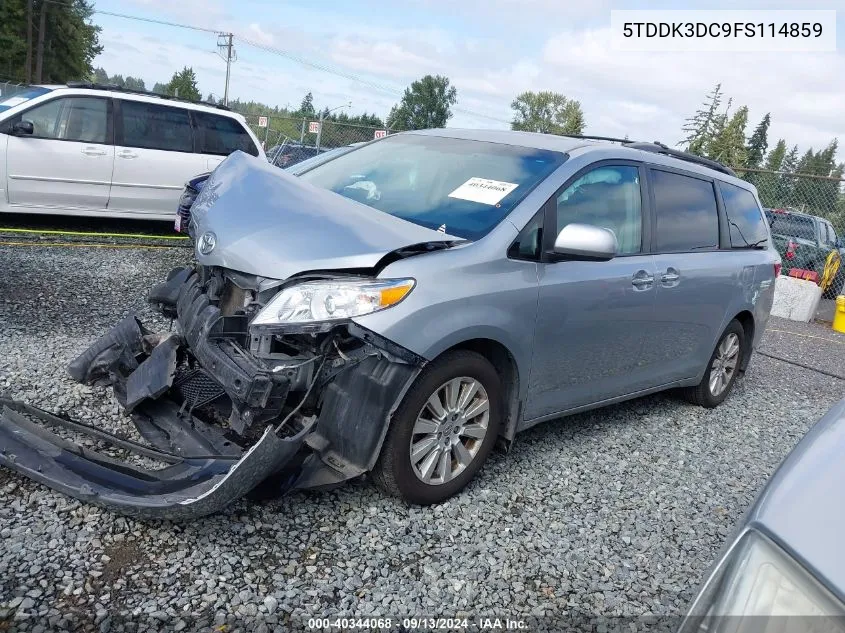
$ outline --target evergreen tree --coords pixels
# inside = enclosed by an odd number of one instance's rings
[[[717,84],[711,93],[707,95],[702,106],[693,116],[686,119],[682,130],[686,135],[680,145],[689,152],[699,155],[703,155],[704,149],[713,135],[713,127],[718,115],[716,114],[722,100],[721,84]]]
[[[768,155],[765,162],[764,169],[771,171],[778,171],[781,169],[786,153],[786,143],[784,139],[779,139],[775,147]]]
[[[755,129],[748,141],[746,152],[747,156],[746,161],[746,165],[750,168],[759,168],[762,163],[768,147],[768,142],[767,135],[770,124],[770,113],[767,113]]]
[[[201,93],[199,90],[195,73],[191,67],[184,67],[182,71],[175,72],[170,81],[164,89],[164,93],[172,96],[176,96],[181,99],[185,99],[197,101],[201,100]]]
[[[731,167],[741,167],[746,163],[745,129],[747,125],[748,111],[747,106],[741,106],[733,116],[727,119],[727,112],[722,116],[715,134],[708,143],[706,147],[706,156]]]
[[[312,92],[309,91],[305,96],[302,101],[298,112],[304,116],[312,116],[315,114],[315,110],[313,102],[313,97]]]

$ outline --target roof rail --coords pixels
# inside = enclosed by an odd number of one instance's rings
[[[231,109],[225,105],[199,100],[194,100],[167,95],[145,90],[125,88],[114,84],[101,84],[93,82],[83,81],[71,81],[66,84],[68,88],[76,88],[93,89],[156,97],[163,99],[208,106],[231,112]]]
[[[587,140],[597,140],[615,142],[620,143],[626,147],[630,148],[669,156],[689,162],[701,165],[722,173],[735,177],[738,177],[732,169],[717,161],[698,156],[694,154],[674,149],[658,141],[650,143],[612,137],[585,135],[566,135],[571,138],[575,138]]]
[[[656,141],[652,143],[634,142],[625,143],[625,146],[634,149],[666,155],[688,162],[698,164],[733,177],[738,177],[732,169],[717,161],[706,158],[687,152],[673,149],[660,142]]]
[[[612,137],[603,136],[587,135],[564,135],[573,138],[588,140],[600,140],[605,141],[616,142],[626,144],[632,142],[630,139],[623,139]]]

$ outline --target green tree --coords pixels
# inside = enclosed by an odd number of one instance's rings
[[[759,168],[762,163],[768,147],[768,140],[767,136],[770,123],[770,113],[767,113],[754,130],[748,141],[746,152],[747,156],[746,161],[747,166],[751,168]]]
[[[726,113],[720,121],[715,134],[706,145],[706,153],[707,157],[729,166],[738,167],[744,165],[746,160],[745,129],[747,125],[748,111],[747,106],[741,106],[733,116],[728,119]]]
[[[796,171],[798,164],[798,147],[796,143],[784,157],[781,166],[781,171],[788,173],[792,173]]]
[[[313,94],[309,91],[305,96],[302,101],[298,112],[305,116],[312,116],[315,114],[315,110],[313,102]]]
[[[92,61],[102,50],[98,40],[100,28],[89,22],[94,10],[87,0],[69,0],[65,2],[56,2],[49,0],[33,0],[31,16],[27,10],[27,0],[3,0],[0,4],[0,74],[19,81],[31,80],[37,83],[64,83],[71,80],[80,80],[91,76],[93,72]]]
[[[570,99],[559,93],[548,91],[533,92],[527,91],[517,96],[515,100],[511,103],[511,107],[514,111],[514,118],[511,124],[513,130],[527,131],[563,135],[578,135],[582,133],[585,126],[585,121],[580,102]]]
[[[452,115],[451,108],[457,101],[457,92],[455,87],[450,85],[449,79],[444,76],[427,75],[412,83],[406,90],[400,102],[393,106],[387,118],[388,127],[395,130],[410,130],[445,127]]]
[[[92,80],[93,78],[94,83],[101,84],[109,84],[109,76],[103,68],[99,67],[94,70]]]
[[[138,90],[145,91],[146,89],[144,79],[127,76],[125,79],[124,88],[132,90]]]
[[[752,173],[748,175],[748,180],[756,186],[762,202],[766,206],[777,206],[781,205],[783,181],[782,177],[774,172],[780,171],[786,152],[786,143],[784,139],[779,139],[776,145],[768,155],[763,166],[765,173]]]
[[[168,85],[158,82],[156,82],[153,87],[152,92],[163,95],[167,94]]]
[[[784,139],[779,139],[775,147],[768,155],[765,162],[764,169],[772,171],[779,171],[784,161],[784,158],[786,154],[786,143]]]
[[[686,135],[680,144],[686,151],[699,155],[703,155],[706,147],[714,135],[714,126],[720,116],[717,112],[722,101],[721,84],[717,84],[711,93],[707,95],[700,109],[696,111],[694,115],[685,120],[682,130]]]
[[[178,97],[181,99],[185,99],[197,101],[201,100],[201,93],[198,87],[196,76],[192,68],[188,67],[184,67],[182,71],[175,72],[169,83],[165,87],[164,94]]]

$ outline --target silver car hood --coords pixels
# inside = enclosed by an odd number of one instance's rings
[[[203,187],[191,209],[197,244],[197,258],[200,264],[223,267],[250,274],[282,280],[304,271],[368,268],[375,266],[382,257],[395,250],[422,243],[454,241],[460,238],[420,226],[377,210],[327,190],[315,187],[264,161],[237,151],[218,166]],[[215,246],[205,255],[201,251],[206,233],[214,233]]]
[[[845,549],[842,538],[845,521],[845,494],[842,489],[845,478],[845,399],[836,404],[813,427],[785,459],[765,487],[748,516],[748,524],[771,535],[806,567],[812,570],[840,599],[845,600]]]

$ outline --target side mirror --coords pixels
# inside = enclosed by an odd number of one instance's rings
[[[12,128],[12,133],[19,136],[26,135],[32,135],[34,132],[34,126],[32,122],[27,120],[23,120],[16,123]]]
[[[606,261],[614,258],[617,253],[618,247],[617,239],[613,231],[587,224],[572,223],[564,227],[557,236],[553,249],[553,254],[568,259],[594,261]]]

